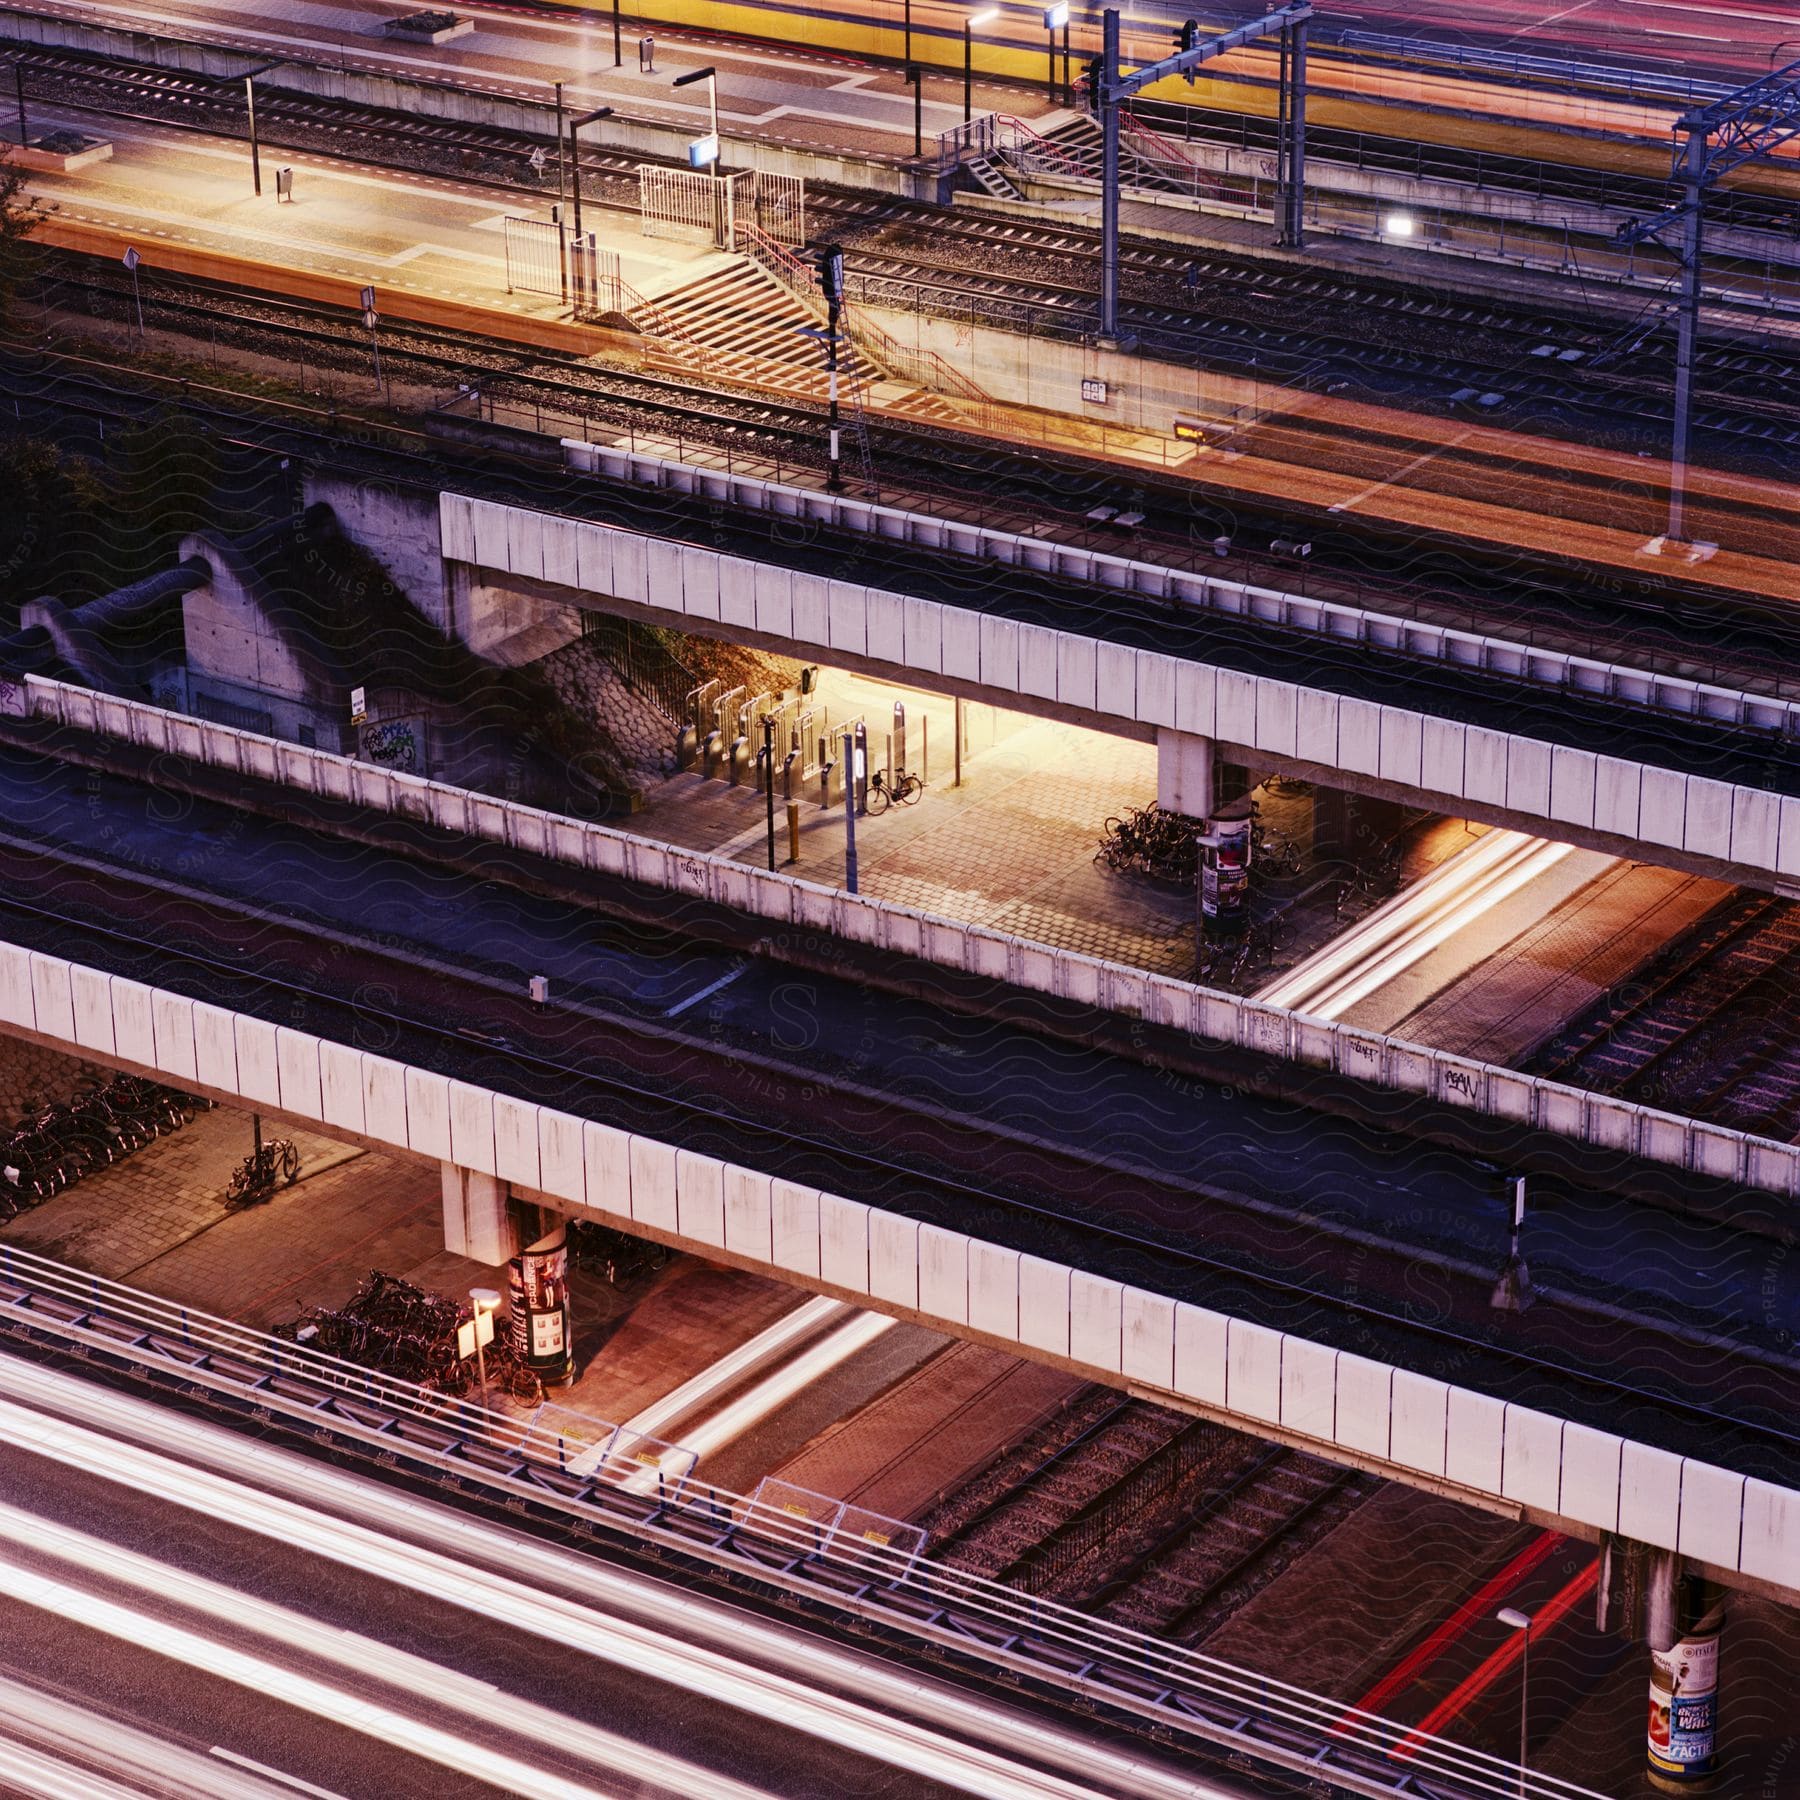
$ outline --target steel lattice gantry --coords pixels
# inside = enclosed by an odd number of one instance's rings
[[[1667,539],[1684,541],[1685,496],[1691,426],[1693,370],[1701,296],[1703,209],[1706,191],[1735,170],[1766,155],[1800,135],[1800,62],[1794,62],[1678,119],[1670,181],[1682,187],[1682,197],[1660,214],[1622,226],[1615,239],[1623,246],[1656,239],[1674,250],[1679,264],[1678,330]]]

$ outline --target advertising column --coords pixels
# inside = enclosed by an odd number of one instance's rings
[[[1200,930],[1203,939],[1241,935],[1248,923],[1249,873],[1252,850],[1252,822],[1248,799],[1220,809],[1208,823],[1209,829],[1198,840],[1201,856],[1199,875]]]
[[[1679,1790],[1705,1786],[1717,1772],[1718,1677],[1720,1637],[1716,1622],[1707,1621],[1666,1650],[1652,1650],[1647,1758],[1650,1779],[1661,1788]]]
[[[560,1224],[511,1260],[509,1267],[511,1326],[514,1348],[523,1363],[547,1386],[567,1385],[574,1375],[565,1223]]]

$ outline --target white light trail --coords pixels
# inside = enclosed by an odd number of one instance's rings
[[[511,1735],[556,1746],[572,1757],[675,1793],[701,1796],[705,1800],[774,1800],[769,1793],[505,1692],[488,1683],[335,1625],[328,1626],[290,1608],[76,1530],[27,1510],[0,1503],[0,1542],[16,1545],[23,1556],[48,1556],[101,1579],[117,1583],[239,1631],[257,1634],[291,1655],[296,1652],[368,1680],[377,1681]]]
[[[0,1438],[63,1464],[361,1571],[689,1692],[919,1775],[994,1800],[1092,1800],[1097,1777],[1146,1800],[1223,1800],[1229,1790],[925,1681],[897,1673],[881,1664],[591,1561],[580,1562],[442,1507],[387,1493],[373,1484],[12,1358],[0,1357],[0,1386],[48,1397],[56,1416],[0,1400]],[[261,1478],[282,1475],[307,1501],[293,1502],[128,1441],[142,1435],[180,1444]],[[327,1495],[332,1503],[498,1561],[515,1573],[504,1575],[317,1510]],[[605,1614],[554,1590],[575,1579],[595,1598],[641,1614],[647,1623]],[[806,1668],[815,1685],[748,1663],[754,1654]],[[1006,1752],[952,1740],[937,1726],[952,1725],[1005,1744]],[[1012,1749],[1078,1772],[1070,1781],[1014,1759]],[[725,1646],[717,1651],[670,1635],[686,1623]],[[71,1409],[103,1420],[110,1436],[67,1421]],[[514,1577],[528,1569],[546,1583],[535,1588]],[[841,1683],[858,1697],[830,1692],[826,1680]],[[933,1725],[904,1715],[928,1711]]]

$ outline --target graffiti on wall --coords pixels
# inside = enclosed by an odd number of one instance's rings
[[[363,759],[399,772],[423,773],[423,722],[412,719],[398,719],[364,724],[359,730],[360,755]]]

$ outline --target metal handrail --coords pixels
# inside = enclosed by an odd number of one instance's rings
[[[1455,1781],[1466,1794],[1534,1800],[1606,1800],[1594,1791],[1385,1719],[1284,1682],[917,1556],[871,1537],[834,1537],[817,1521],[692,1478],[692,1460],[675,1479],[618,1446],[620,1427],[554,1406],[521,1417],[470,1404],[0,1242],[0,1318],[254,1398],[265,1408],[319,1418],[322,1403],[345,1398],[362,1404],[335,1417],[347,1434],[404,1447],[409,1458],[453,1468],[459,1477],[513,1486],[522,1473],[539,1505],[559,1506],[683,1552],[740,1568],[747,1558],[762,1579],[877,1615],[888,1627],[957,1641],[960,1647],[1131,1703],[1194,1735],[1232,1740],[1372,1793],[1406,1791],[1420,1777]],[[1153,1685],[1155,1700],[1108,1680],[1116,1671]],[[790,1558],[783,1567],[737,1542],[741,1535]],[[1033,1656],[1035,1644],[1060,1657],[1052,1666]],[[443,1442],[406,1435],[406,1420]],[[1293,1732],[1306,1734],[1308,1750],[1292,1748]],[[1259,1724],[1287,1736],[1258,1739]]]

